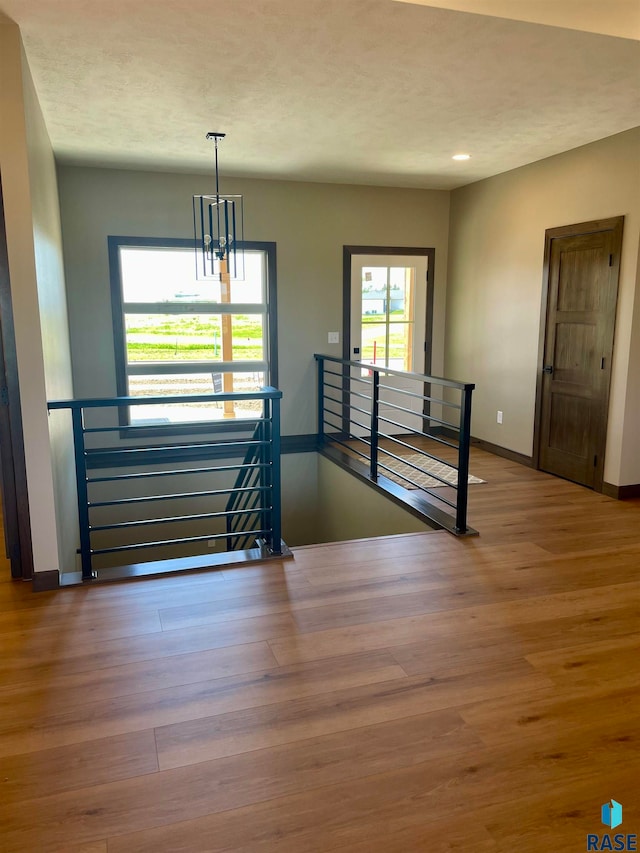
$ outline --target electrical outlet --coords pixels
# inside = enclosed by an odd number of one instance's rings
[[[497,412],[497,422],[498,424],[502,424],[503,422],[503,412],[499,410]]]
[[[329,332],[328,335],[328,343],[331,344],[338,344],[339,342],[339,332],[335,331],[336,332]]]

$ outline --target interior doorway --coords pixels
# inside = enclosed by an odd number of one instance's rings
[[[604,462],[621,247],[624,216],[546,230],[545,244],[542,324],[536,412],[534,459],[540,469],[601,491],[603,486]]]

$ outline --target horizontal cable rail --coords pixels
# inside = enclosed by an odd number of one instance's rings
[[[132,550],[145,549],[187,543],[201,542],[219,539],[226,539],[228,534],[207,534],[202,536],[184,537],[162,540],[155,540],[148,542],[129,544],[125,546],[119,546],[108,548],[100,548],[91,550],[94,555],[120,552],[126,550]],[[266,530],[252,530],[252,535],[259,535],[266,534],[270,531]]]
[[[208,394],[186,395],[148,396],[143,397],[135,396],[123,396],[112,398],[87,398],[74,400],[52,401],[48,402],[48,410],[66,409],[75,410],[82,410],[93,408],[125,407],[139,405],[158,405],[226,402],[233,402],[253,400],[281,399],[283,392],[274,388],[267,387],[258,392],[235,392]],[[255,419],[250,419],[252,423]]]
[[[475,384],[399,370],[381,365],[316,354],[318,369],[318,447],[327,449],[333,446],[343,448],[347,459],[364,460],[367,464],[367,478],[378,484],[381,476],[399,485],[419,490],[420,494],[428,496],[427,505],[435,507],[433,517],[451,519],[444,526],[461,535],[469,531],[467,521],[471,404]]]
[[[222,542],[228,551],[242,550],[260,543],[273,555],[281,555],[280,403],[282,392],[269,386],[260,391],[150,397],[117,397],[50,401],[49,411],[70,410],[72,422],[79,520],[80,548],[83,581],[95,577],[94,557],[112,554]],[[129,407],[205,404],[256,400],[260,415],[236,420],[233,427],[248,434],[246,438],[228,440],[229,421],[196,419],[184,427],[195,427],[200,434],[204,428],[209,435],[173,444],[163,441],[167,423],[145,423],[145,444],[132,447],[125,442],[140,427],[111,426],[118,413]],[[153,484],[164,478],[195,477],[204,488],[157,491]],[[173,534],[138,542],[140,535],[154,526],[174,525]],[[166,501],[167,512],[156,510],[152,517],[140,516],[146,506]],[[100,468],[113,469],[100,476],[88,475],[98,458]],[[212,459],[243,459],[237,463],[212,465]],[[128,534],[132,538],[114,543],[112,537]],[[188,512],[185,500],[194,504],[193,512]],[[152,465],[154,470],[136,470],[142,466]],[[107,445],[95,445],[95,441],[108,441]]]
[[[91,451],[93,453],[99,453],[105,458],[125,455],[130,453],[130,455],[143,453],[154,454],[165,454],[168,452],[175,452],[186,448],[198,450],[209,450],[220,446],[220,442],[213,442],[205,443],[199,442],[197,443],[162,445],[142,448],[138,447],[134,448],[101,448]],[[244,448],[249,445],[256,443],[244,441],[235,442],[224,441],[224,448],[230,453],[235,449]]]
[[[128,474],[103,477],[89,477],[87,481],[89,483],[122,481],[132,479],[141,479],[153,477],[174,476],[178,475],[208,473],[230,471],[241,470],[247,467],[246,465],[229,465],[225,466],[220,466],[182,469],[163,471],[142,472],[137,474]]]
[[[101,501],[88,501],[88,507],[90,508],[152,502],[159,501],[207,497],[230,494],[234,492],[244,491],[269,490],[267,486],[254,486],[252,487],[239,489],[235,488],[219,489],[194,492],[187,492],[163,494],[147,496],[140,496]]]
[[[122,522],[104,525],[91,525],[90,529],[93,531],[117,529],[140,527],[149,525],[177,523],[197,519],[224,518],[235,515],[237,511],[220,511],[218,512],[193,514],[184,516],[174,516],[169,519],[163,517]],[[264,511],[268,511],[268,507],[263,507]]]
[[[105,426],[101,427],[85,428],[85,434],[117,432],[121,434],[124,428],[121,424],[120,426]],[[141,432],[148,430],[149,428],[148,424],[140,425],[131,424],[126,426],[126,430],[129,435],[134,435],[136,431]],[[167,429],[171,429],[175,425],[167,424],[159,424],[158,429],[166,430]],[[243,419],[243,422],[255,423],[261,420],[260,418],[252,418],[248,419]]]

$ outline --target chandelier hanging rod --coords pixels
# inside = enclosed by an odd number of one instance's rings
[[[215,144],[215,168],[216,190],[216,195],[219,196],[219,181],[218,158],[218,142],[226,137],[226,133],[214,132],[208,132],[206,135],[206,139],[209,140],[213,139]]]

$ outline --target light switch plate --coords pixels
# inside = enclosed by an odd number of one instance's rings
[[[328,343],[331,344],[337,344],[339,343],[339,339],[340,337],[339,332],[335,331],[336,332],[328,332]]]

